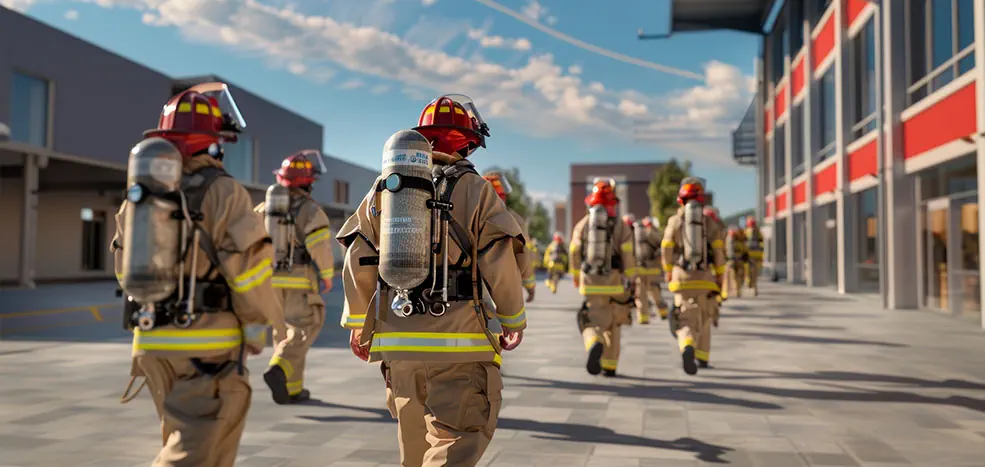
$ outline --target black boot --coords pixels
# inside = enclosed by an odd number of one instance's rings
[[[603,369],[603,376],[608,377],[617,377],[617,373],[616,370],[605,369],[604,371]]]
[[[597,375],[602,371],[601,362],[601,357],[604,350],[604,345],[600,342],[596,342],[590,349],[586,364],[586,368],[589,374],[593,375]]]
[[[697,360],[699,368],[705,369],[710,368],[709,362],[707,360],[703,360],[699,359]]]
[[[310,400],[310,391],[306,389],[302,389],[300,393],[293,395],[289,396],[289,401],[291,404],[304,402]]]
[[[287,378],[283,369],[276,365],[268,368],[263,377],[265,382],[271,390],[272,399],[279,405],[289,404],[291,397],[287,388]]]
[[[682,362],[683,368],[686,374],[691,375],[695,375],[698,370],[695,359],[695,350],[693,346],[689,345],[685,347],[682,353]]]

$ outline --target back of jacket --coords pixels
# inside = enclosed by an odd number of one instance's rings
[[[204,196],[201,207],[202,219],[199,223],[212,239],[220,262],[207,277],[212,265],[206,254],[198,244],[193,247],[197,252],[197,261],[192,265],[193,250],[189,249],[185,265],[185,275],[194,274],[200,279],[213,279],[221,275],[228,284],[233,312],[201,313],[191,326],[183,329],[170,325],[148,331],[134,330],[133,353],[161,356],[212,357],[227,355],[238,356],[242,343],[261,349],[265,345],[267,327],[272,324],[280,331],[284,330],[283,314],[271,285],[273,251],[261,219],[251,208],[252,200],[244,187],[232,177],[219,177],[210,186]],[[127,245],[123,244],[125,226],[123,220],[129,205],[125,201],[116,216],[116,231],[112,243],[117,277],[123,277],[122,258]],[[189,174],[208,166],[221,167],[220,163],[211,158],[200,156],[186,161],[185,173]]]
[[[334,275],[334,255],[332,251],[329,219],[319,205],[305,194],[292,192],[292,207],[296,202],[295,234],[292,240],[296,248],[301,247],[307,251],[311,259],[311,264],[295,264],[292,271],[279,271],[275,272],[272,282],[275,289],[296,290],[307,292],[319,292],[320,288],[320,281],[331,281]],[[262,216],[266,204],[262,202],[253,209]],[[310,299],[323,305],[321,298],[316,293],[311,295]]]
[[[764,256],[763,239],[762,233],[759,229],[754,227],[745,229],[745,235],[748,247],[748,252],[750,261],[761,262]]]
[[[522,284],[526,288],[531,288],[535,286],[535,276],[534,259],[536,256],[535,252],[530,247],[533,242],[527,242],[528,248],[524,248],[523,253],[517,254],[516,259],[520,269],[521,276],[523,280]],[[529,234],[526,230],[526,221],[515,211],[507,207],[507,210],[521,228],[524,239],[530,240]]]
[[[672,292],[687,289],[697,289],[718,290],[719,286],[715,282],[715,276],[724,274],[726,266],[724,252],[724,245],[720,223],[708,217],[704,217],[704,233],[709,250],[710,262],[706,261],[703,269],[687,271],[681,265],[682,258],[684,253],[684,217],[683,208],[668,220],[661,245],[664,271],[672,271],[671,281],[668,285],[668,289]]]
[[[610,248],[610,254],[612,258],[620,258],[622,265],[622,269],[612,269],[607,275],[585,274],[580,270],[584,259],[583,245],[587,242],[587,233],[586,228],[589,218],[586,214],[575,226],[573,230],[569,256],[571,274],[577,274],[580,278],[579,292],[583,295],[621,296],[629,294],[626,286],[629,280],[635,278],[638,270],[634,253],[634,239],[630,228],[621,222],[614,222]]]
[[[546,247],[543,261],[544,265],[552,271],[565,273],[568,268],[568,252],[566,246],[561,242],[553,241]]]
[[[492,298],[496,311],[476,307],[472,301],[451,301],[448,311],[440,318],[424,313],[400,318],[391,311],[392,291],[380,286],[378,265],[359,261],[378,256],[380,233],[380,194],[375,190],[378,180],[336,236],[346,249],[342,275],[345,292],[345,300],[341,324],[348,329],[362,329],[362,344],[370,344],[371,361],[392,361],[396,360],[454,362],[501,362],[499,343],[488,330],[487,319],[496,319],[505,330],[518,331],[527,327],[520,273],[517,257],[523,253],[524,241],[522,229],[488,182],[477,174],[467,173],[460,177],[452,192],[452,217],[467,231],[478,256],[478,271],[487,294],[482,301]],[[450,238],[448,247],[450,264],[456,264],[463,253],[459,245]],[[435,152],[436,166],[439,158],[450,161],[457,159]],[[471,267],[471,259],[464,264]]]
[[[644,258],[642,266],[638,271],[638,275],[643,276],[655,276],[660,277],[663,273],[661,259],[661,250],[660,246],[661,240],[661,232],[652,226],[646,227],[637,227],[645,229],[645,239],[648,249],[653,252],[648,258]]]

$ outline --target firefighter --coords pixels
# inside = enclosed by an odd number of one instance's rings
[[[651,217],[643,217],[634,232],[635,251],[637,264],[636,299],[636,305],[638,312],[638,319],[640,324],[647,324],[651,315],[650,311],[650,301],[653,301],[657,308],[660,318],[666,321],[668,313],[668,306],[661,293],[661,282],[663,275],[660,259],[660,242],[661,236],[659,220]]]
[[[748,256],[745,239],[742,231],[736,226],[730,226],[727,235],[725,248],[727,265],[728,265],[726,278],[727,284],[727,296],[734,296],[740,299],[742,292],[742,288]]]
[[[746,219],[746,226],[745,237],[747,244],[747,251],[749,258],[747,264],[745,277],[747,287],[752,289],[754,296],[758,296],[758,280],[762,265],[764,255],[763,250],[763,236],[754,218],[750,217]]]
[[[477,173],[467,157],[484,144],[489,132],[468,96],[445,95],[426,105],[415,129],[398,132],[385,144],[383,174],[342,228],[337,238],[347,248],[342,272],[345,291],[342,325],[350,331],[350,348],[359,358],[380,363],[387,387],[387,406],[398,425],[398,440],[402,466],[476,466],[493,437],[502,403],[501,350],[513,350],[521,342],[526,323],[520,268],[516,260],[526,244],[522,229],[490,184]],[[433,281],[430,264],[440,272],[448,265],[447,281]],[[421,228],[392,228],[398,221]],[[437,235],[426,232],[433,219]],[[484,305],[486,297],[496,304],[494,310]]]
[[[536,245],[530,242],[522,254],[517,256],[517,262],[520,267],[523,287],[527,292],[527,303],[534,301],[536,285],[535,272]],[[488,171],[483,176],[493,187],[500,198],[505,204],[509,195],[513,190],[507,178],[497,171]],[[521,215],[511,208],[507,206],[507,210],[522,228],[524,238],[530,239],[529,234],[526,229],[526,221]]]
[[[579,320],[579,325],[588,356],[586,366],[589,374],[596,375],[601,372],[608,377],[616,376],[620,347],[620,326],[631,324],[632,288],[636,273],[632,234],[624,222],[619,222],[615,211],[619,201],[615,194],[615,180],[595,179],[592,191],[585,200],[589,213],[576,224],[572,235],[569,258],[574,284],[585,298],[587,309]]]
[[[235,143],[244,123],[224,83],[206,83],[195,86],[171,98],[165,106],[156,129],[145,131],[143,140],[131,150],[127,197],[116,216],[116,231],[111,245],[117,277],[127,298],[123,325],[134,332],[132,377],[144,377],[162,423],[163,446],[152,465],[161,467],[190,466],[233,467],[251,401],[251,388],[243,355],[258,355],[265,346],[268,323],[283,335],[283,317],[271,284],[271,246],[260,218],[253,212],[251,199],[245,188],[222,169],[223,145]],[[232,107],[227,115],[220,109],[220,97]],[[122,402],[132,400],[128,386]]]
[[[283,306],[287,329],[287,335],[274,334],[274,339],[279,341],[263,379],[270,389],[274,402],[280,405],[310,400],[310,391],[303,387],[307,352],[320,333],[325,321],[325,305],[320,294],[331,291],[334,272],[334,261],[329,220],[322,208],[311,197],[312,185],[326,169],[319,151],[304,150],[285,158],[278,170],[274,171],[277,183],[268,189],[266,201],[256,206],[254,210],[265,217],[268,233],[273,241],[275,254],[275,270],[272,283]]]
[[[707,350],[710,346],[710,326],[717,306],[716,299],[721,289],[725,265],[721,232],[718,222],[704,215],[705,190],[704,181],[696,177],[688,177],[682,181],[677,200],[680,208],[668,221],[661,244],[663,265],[669,290],[675,294],[675,330],[685,372],[691,376],[698,372],[696,358],[708,362]]]
[[[569,260],[567,247],[564,242],[561,232],[555,232],[550,243],[545,250],[544,260],[544,264],[547,269],[548,276],[544,284],[551,290],[552,294],[556,294],[558,283],[564,276],[568,268],[568,264]]]

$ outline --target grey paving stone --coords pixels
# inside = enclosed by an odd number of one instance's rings
[[[905,466],[982,467],[985,450],[985,353],[967,350],[985,348],[985,331],[933,313],[882,311],[875,302],[802,288],[765,283],[760,297],[728,300],[714,338],[712,368],[690,378],[682,373],[675,345],[663,322],[625,328],[619,379],[593,377],[584,372],[584,350],[574,328],[573,312],[580,301],[567,282],[557,295],[542,293],[529,308],[529,327],[522,347],[504,356],[505,400],[498,431],[479,466],[689,467],[719,465],[734,467],[900,467]],[[104,323],[12,336],[0,342],[0,454],[0,467],[146,466],[160,444],[160,428],[147,392],[125,406],[118,403],[129,368],[128,336],[108,317]],[[254,395],[237,465],[251,467],[390,467],[398,464],[396,425],[383,406],[384,390],[377,366],[356,361],[347,350],[347,334],[333,325],[338,316],[339,294],[327,294],[329,322],[309,356],[305,382],[318,401],[295,406],[275,406],[260,376],[271,351],[250,360]],[[92,295],[72,288],[62,290],[60,307],[91,305]],[[28,294],[17,292],[21,304]]]

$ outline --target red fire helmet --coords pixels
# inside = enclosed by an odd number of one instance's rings
[[[485,138],[490,136],[488,127],[482,120],[471,98],[458,94],[452,94],[438,97],[429,103],[422,111],[419,117],[418,126],[413,129],[426,137],[432,144],[434,150],[448,154],[459,154],[466,157],[479,147],[486,147]]]

